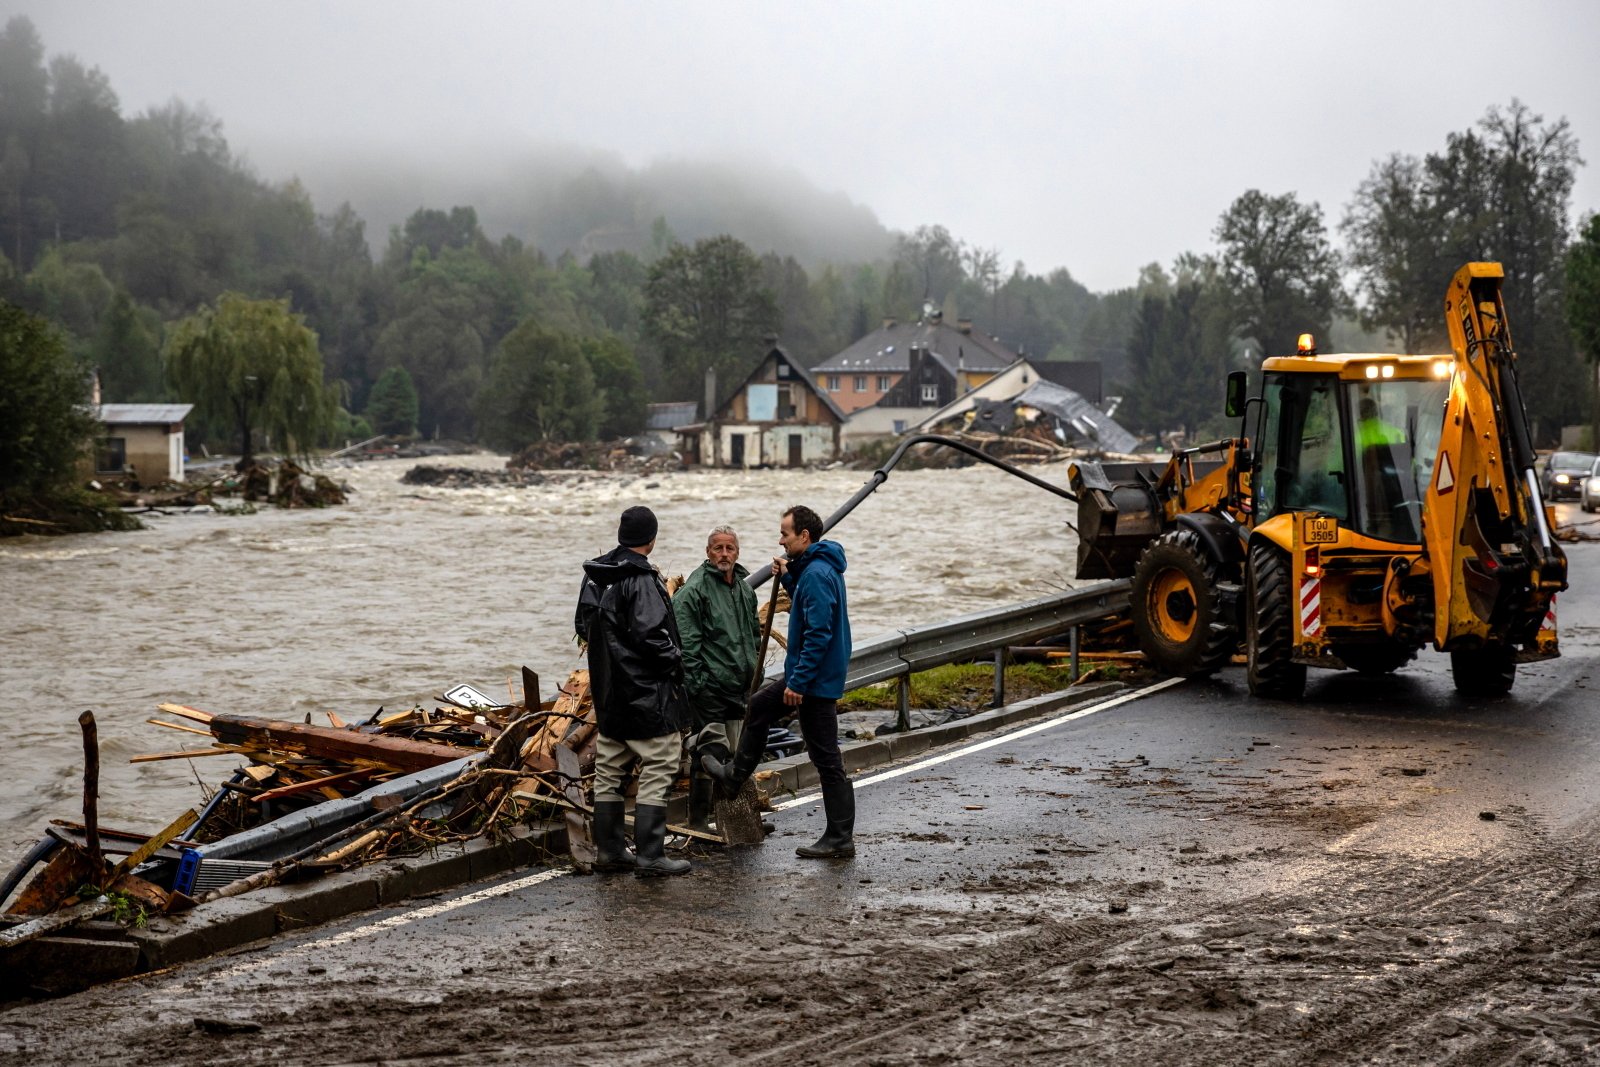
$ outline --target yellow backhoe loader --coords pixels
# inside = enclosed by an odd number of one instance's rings
[[[1244,644],[1251,693],[1283,700],[1302,697],[1308,666],[1385,674],[1406,665],[1425,644],[1450,654],[1455,687],[1469,696],[1504,693],[1514,684],[1516,664],[1558,656],[1554,598],[1566,585],[1566,558],[1551,536],[1552,515],[1541,497],[1501,289],[1502,267],[1495,263],[1469,263],[1456,273],[1445,297],[1452,355],[1318,354],[1309,335],[1302,336],[1298,354],[1264,361],[1260,396],[1249,397],[1243,372],[1228,376],[1226,412],[1241,419],[1241,436],[1179,451],[1164,467],[1079,463],[1069,472],[1079,505],[1078,577],[1132,577],[1132,618],[1143,650],[1154,665],[1172,674],[1197,675],[1216,670]]]

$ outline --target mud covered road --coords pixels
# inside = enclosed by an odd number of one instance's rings
[[[1238,668],[1209,683],[1180,683],[1066,722],[859,780],[859,858],[835,865],[797,860],[791,849],[820,832],[820,807],[807,797],[778,813],[779,832],[759,849],[701,857],[690,877],[655,883],[539,872],[292,936],[222,959],[0,1014],[0,1063],[723,1063],[1494,1064],[1595,1062],[1600,1056],[1600,736],[1594,696],[1600,546],[1571,545],[1575,591],[1562,598],[1563,659],[1523,669],[1510,698],[1469,702],[1454,695],[1444,658],[1431,654],[1386,680],[1316,673],[1303,705],[1251,701]]]

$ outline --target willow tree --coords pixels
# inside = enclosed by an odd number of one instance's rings
[[[179,322],[166,345],[167,373],[181,400],[194,403],[204,419],[234,425],[240,444],[240,470],[252,462],[255,436],[258,432],[278,441],[284,452],[302,456],[331,425],[339,400],[323,382],[323,363],[315,334],[289,308],[287,301],[253,300],[232,292],[221,295],[215,308],[207,307]]]

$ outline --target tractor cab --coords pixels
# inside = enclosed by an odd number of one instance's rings
[[[1339,528],[1378,541],[1414,546],[1422,543],[1422,501],[1431,480],[1441,434],[1451,366],[1447,357],[1346,355],[1327,357],[1306,354],[1266,360],[1257,428],[1253,485],[1254,522],[1258,524],[1284,513],[1315,512],[1337,522]]]

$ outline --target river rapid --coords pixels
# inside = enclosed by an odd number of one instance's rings
[[[0,750],[0,873],[39,837],[50,817],[81,818],[82,744],[76,717],[87,708],[97,715],[102,755],[100,817],[102,825],[152,832],[201,798],[199,783],[222,780],[239,761],[230,756],[129,765],[130,755],[205,747],[207,738],[146,725],[159,703],[171,701],[214,711],[326,724],[328,710],[349,721],[427,701],[459,681],[500,696],[523,663],[539,673],[545,700],[571,670],[584,666],[570,625],[582,562],[613,547],[618,514],[630,504],[648,504],[661,521],[654,561],[665,574],[686,574],[702,561],[706,533],[718,522],[740,531],[744,564],[754,571],[775,553],[780,512],[802,502],[827,517],[870,477],[864,471],[691,471],[651,475],[553,472],[545,485],[518,488],[452,489],[411,487],[399,481],[416,461],[392,459],[329,472],[355,489],[347,505],[328,509],[151,516],[143,532],[0,540],[0,575],[6,608],[0,628],[0,691],[6,696],[5,745]],[[1070,503],[989,467],[896,473],[828,535],[845,548],[852,629],[857,640],[1070,588],[1075,548]],[[427,461],[442,466],[502,467],[505,458],[485,455]],[[1034,468],[1042,479],[1065,485],[1066,465]]]

